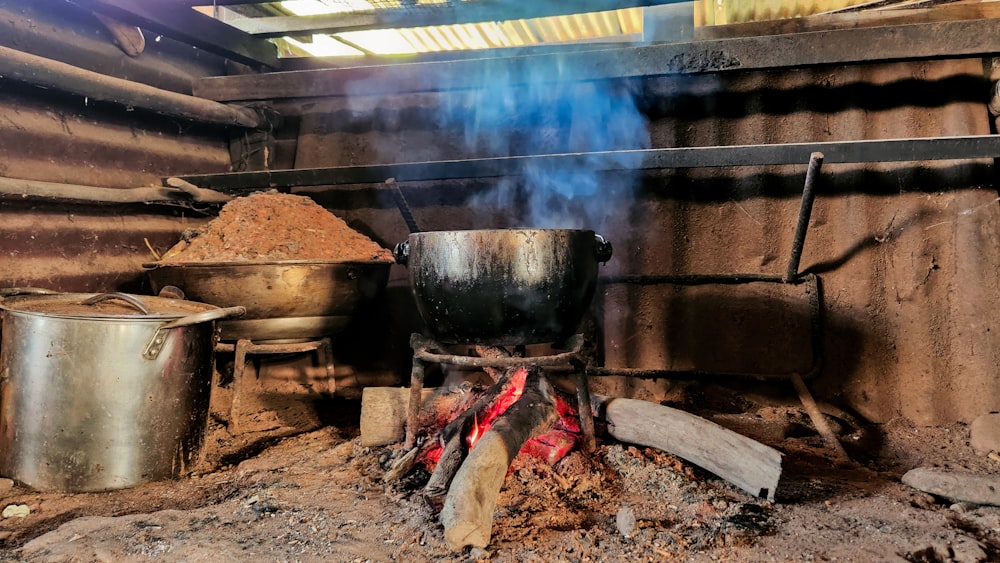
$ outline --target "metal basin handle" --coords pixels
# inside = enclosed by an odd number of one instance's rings
[[[166,322],[159,326],[146,346],[143,351],[143,357],[148,360],[153,360],[158,356],[166,340],[168,330],[226,318],[243,316],[246,312],[245,307],[238,306],[214,309],[204,311]]]

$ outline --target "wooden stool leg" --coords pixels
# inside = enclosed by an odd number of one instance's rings
[[[332,395],[336,392],[335,367],[333,359],[332,344],[329,337],[325,337],[320,340],[316,350],[317,358],[321,365],[325,367],[326,371],[326,384],[324,388],[326,392]]]
[[[415,443],[418,423],[418,417],[421,405],[424,376],[424,366],[421,360],[414,358],[412,363],[410,392],[407,410],[406,433],[404,447],[405,450],[409,450],[415,447]]]
[[[596,439],[588,380],[586,372],[586,366],[582,362],[576,361],[572,362],[576,370],[577,380],[577,393],[578,409],[580,420],[581,428],[584,438],[584,450],[589,453],[596,451]]]
[[[249,384],[245,381],[246,377],[245,372],[248,352],[252,345],[251,341],[243,339],[237,341],[235,348],[235,354],[233,370],[233,393],[230,411],[230,424],[229,426],[230,434],[235,435],[240,434],[240,416],[241,404],[245,394],[249,391]]]

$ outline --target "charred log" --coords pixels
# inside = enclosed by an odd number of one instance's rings
[[[425,488],[425,496],[432,498],[439,497],[447,492],[449,484],[468,453],[468,444],[465,439],[472,433],[478,422],[488,418],[488,411],[504,412],[522,396],[516,390],[524,388],[529,372],[523,368],[509,370],[480,397],[472,406],[449,423],[439,434],[443,449],[442,454]]]
[[[360,422],[361,442],[363,446],[382,446],[400,442],[404,439],[410,392],[408,388],[390,387],[366,387],[362,393]],[[435,434],[449,421],[472,405],[477,397],[471,384],[422,390],[421,407],[417,416],[418,425],[422,432],[429,435]]]
[[[752,495],[773,501],[782,470],[782,456],[780,452],[756,441],[689,413],[647,401],[619,398],[594,397],[597,411],[606,421],[608,433],[620,441],[657,448],[676,455],[701,467],[734,484]]]
[[[547,430],[557,418],[553,388],[538,370],[532,370],[528,375],[523,396],[508,409],[480,439],[459,468],[449,488],[440,516],[445,532],[445,539],[451,548],[458,550],[467,546],[486,547],[490,541],[493,515],[498,495],[511,462],[528,439]]]

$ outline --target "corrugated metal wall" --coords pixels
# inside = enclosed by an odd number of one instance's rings
[[[823,290],[823,371],[810,383],[821,400],[839,403],[876,422],[904,415],[923,425],[969,419],[1000,407],[1000,378],[996,378],[1000,311],[996,310],[1000,210],[995,189],[980,187],[993,178],[991,162],[825,166],[823,170],[801,267],[820,276]],[[980,59],[659,78],[630,83],[648,120],[652,146],[717,145],[979,134],[991,131],[984,101],[989,90]],[[783,274],[788,263],[806,164],[800,166],[666,171],[644,178],[635,194],[609,183],[589,197],[601,210],[588,226],[612,240],[616,253],[601,274]],[[778,375],[808,371],[815,358],[808,333],[813,323],[806,286],[707,286],[689,291],[673,286],[604,286],[596,301],[606,365],[613,367],[719,370]],[[493,88],[480,97],[467,93],[331,98],[304,103],[297,167],[415,161],[567,149],[573,125],[551,128],[544,113],[525,120],[514,109],[486,131],[490,139],[510,139],[502,143],[464,142],[463,115],[485,98],[498,102],[511,93]],[[427,230],[528,226],[528,209],[493,198],[490,209],[477,212],[475,206],[494,185],[486,182],[417,183],[405,186],[418,220]],[[402,241],[407,233],[389,198],[365,192],[375,210],[363,210],[344,191],[318,197],[348,216],[361,217],[380,241]],[[674,383],[603,377],[593,383],[598,391],[659,400]],[[397,271],[390,289],[406,290],[405,272]],[[530,138],[535,127],[545,146],[517,143]],[[643,131],[606,148],[627,148]],[[585,85],[568,96],[584,95]]]
[[[92,100],[41,89],[0,78],[0,173],[2,177],[113,188],[131,188],[158,184],[162,175],[225,171],[230,166],[226,132],[110,104],[95,104]],[[152,257],[145,240],[162,250],[177,240],[178,232],[204,216],[189,209],[149,205],[118,206],[24,200],[8,196],[0,198],[0,254],[3,273],[0,286],[32,285],[74,291],[137,290],[144,282],[140,265]],[[65,62],[98,72],[119,76],[177,92],[189,93],[195,77],[226,72],[222,61],[165,39],[148,38],[145,52],[132,59],[119,50],[94,15],[67,2],[26,2],[0,2],[0,45]]]
[[[814,385],[823,398],[848,404],[868,419],[882,421],[904,415],[923,425],[971,418],[1000,407],[996,302],[1000,213],[995,189],[980,187],[992,180],[990,162],[939,162],[931,164],[840,165],[824,167],[801,267],[822,277],[825,301],[825,367]],[[657,104],[650,109],[654,142],[658,146],[712,145],[914,137],[990,133],[989,118],[983,103],[987,86],[979,59],[653,80],[646,84]],[[651,226],[625,235],[634,254],[615,263],[615,269],[662,273],[783,273],[788,261],[806,163],[799,167],[765,167],[669,174],[653,183],[648,201],[628,216],[627,223]],[[669,309],[671,294],[667,288],[612,288],[605,307],[608,363],[653,368],[689,367],[676,353],[677,331],[698,329],[674,326]],[[706,334],[705,348],[730,357],[732,365],[759,369],[760,347],[719,345],[727,331],[742,331],[737,315]],[[748,299],[731,288],[716,288],[713,301]],[[800,335],[782,324],[770,324],[771,336],[788,340]],[[675,317],[690,322],[698,317],[699,302],[689,302]],[[786,304],[775,298],[776,306],[808,312],[802,299]],[[744,309],[767,308],[758,297]],[[636,319],[635,303],[645,309]],[[758,333],[769,329],[751,323]],[[770,368],[780,374],[781,361]]]
[[[811,384],[821,399],[841,403],[878,422],[904,415],[923,425],[967,419],[1000,407],[1000,378],[996,377],[1000,311],[996,310],[1000,210],[994,188],[980,188],[992,179],[991,163],[946,162],[927,165],[825,166],[801,267],[823,279],[825,368]],[[980,59],[661,78],[626,83],[648,121],[652,147],[988,133],[990,126],[984,103],[989,90]],[[589,225],[613,241],[616,255],[601,274],[783,273],[790,248],[806,162],[801,166],[663,172],[643,179],[636,193],[608,184],[590,196],[602,211]],[[608,366],[679,369],[706,368],[705,361],[735,371],[778,372],[807,369],[811,359],[802,336],[811,314],[803,288],[708,287],[693,291],[614,284],[603,288],[597,302],[605,360]],[[6,152],[0,175],[119,188],[155,183],[163,175],[226,170],[230,158],[221,132],[0,81],[0,144]],[[296,166],[312,166],[475,157],[491,154],[573,150],[583,131],[544,114],[496,112],[497,125],[469,144],[462,115],[472,106],[506,102],[494,88],[478,96],[471,92],[316,100],[303,103]],[[96,206],[4,199],[0,199],[0,252],[4,285],[37,285],[83,291],[135,288],[143,283],[139,265],[150,257],[145,242],[162,249],[173,243],[180,229],[203,220],[195,211],[147,206]],[[85,12],[77,12],[59,40],[102,55],[86,58],[91,64],[184,90],[185,76],[222,73],[208,61],[192,63],[166,47],[134,60],[118,53]],[[531,209],[492,199],[485,213],[471,213],[472,197],[490,188],[490,181],[407,186],[419,221],[435,229],[522,225]],[[362,190],[316,193],[315,197],[388,246],[405,238],[406,231],[388,196]],[[0,35],[0,43],[24,50],[42,49],[34,30],[45,21],[70,18],[71,10],[47,13],[35,4],[3,3],[7,25],[22,31]],[[387,348],[406,356],[406,333],[415,329],[412,309],[387,307]],[[608,393],[657,396],[670,384],[607,379],[597,388]],[[602,143],[603,149],[633,148],[645,131],[625,123],[623,140]],[[389,294],[397,303],[406,297],[405,269],[395,268]],[[558,110],[583,121],[592,116],[573,104],[557,104]],[[566,97],[586,95],[594,85],[581,85]],[[603,124],[608,134],[624,124],[612,119]],[[512,134],[505,145],[491,144],[500,133]]]

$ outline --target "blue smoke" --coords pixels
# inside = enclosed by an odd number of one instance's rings
[[[573,74],[564,66],[555,66],[549,57],[526,57],[527,64],[511,64],[502,60],[482,62],[482,88],[446,96],[450,107],[444,109],[448,128],[458,119],[466,148],[477,157],[490,157],[642,149],[651,147],[647,121],[636,105],[636,94],[628,81],[575,82],[562,79]],[[603,173],[585,160],[561,164],[536,161],[525,163],[520,177],[501,178],[495,191],[478,197],[471,205],[486,204],[513,209],[523,208],[527,213],[522,226],[530,228],[596,228],[608,214],[609,199],[614,193],[617,207],[622,205],[621,196],[633,194],[638,172],[631,170]],[[619,163],[623,169],[633,163],[623,161]]]

